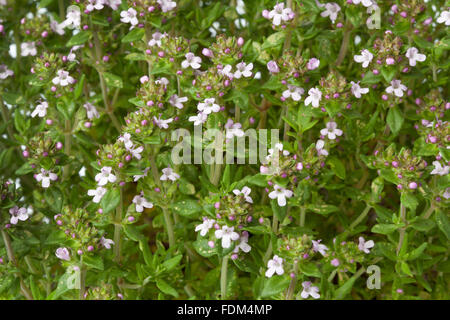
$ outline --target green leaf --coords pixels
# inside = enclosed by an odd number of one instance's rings
[[[331,213],[339,211],[339,208],[333,205],[321,204],[308,204],[307,207],[310,210],[316,213],[323,215],[327,215]]]
[[[413,260],[419,258],[428,245],[428,243],[423,243],[417,248],[408,253],[406,260]]]
[[[402,192],[401,197],[401,202],[405,207],[411,209],[409,210],[415,211],[418,204],[419,203],[414,194],[407,192]]]
[[[66,47],[71,47],[82,44],[89,40],[91,33],[90,31],[80,31],[80,32],[73,36],[71,38],[66,44]]]
[[[355,275],[349,279],[341,286],[334,292],[334,299],[341,300],[343,299],[350,293],[357,278]]]
[[[123,228],[124,231],[127,236],[132,240],[137,242],[146,240],[145,239],[145,236],[141,234],[141,233],[135,226],[131,225],[124,225]]]
[[[120,201],[120,192],[118,188],[114,188],[107,191],[106,193],[103,197],[100,203],[102,209],[105,214],[115,209],[119,203]]]
[[[301,272],[302,273],[307,276],[315,277],[320,278],[322,275],[317,265],[314,263],[306,262],[308,263],[303,263],[299,264],[299,268]]]
[[[126,35],[122,38],[121,42],[124,43],[132,42],[137,40],[141,40],[145,33],[145,30],[142,28],[134,28]]]
[[[276,295],[286,290],[289,285],[290,280],[287,278],[279,276],[272,276],[272,277],[265,281],[263,289],[261,293],[261,297],[264,298]]]
[[[429,219],[417,219],[417,220],[413,222],[410,226],[414,229],[423,232],[427,232],[432,229],[436,225],[434,221]]]
[[[393,232],[399,228],[399,226],[395,224],[376,224],[378,225],[374,225],[371,231],[374,233],[385,234],[389,234]]]
[[[197,213],[202,211],[202,207],[197,203],[199,202],[195,200],[191,200],[187,199],[189,200],[183,200],[175,203],[171,205],[171,208],[178,214],[185,217],[195,217]]]
[[[170,295],[174,296],[176,299],[179,296],[177,291],[165,281],[162,279],[157,279],[156,282],[157,287],[164,293]]]
[[[91,268],[100,270],[104,270],[104,265],[101,256],[83,256],[83,258],[82,260],[85,265]]]
[[[116,75],[110,73],[104,72],[103,71],[103,75],[107,85],[112,87],[121,88],[123,87],[123,83],[122,78]]]
[[[327,162],[330,166],[332,170],[337,176],[343,180],[345,180],[346,176],[346,170],[344,165],[341,160],[340,160],[336,157],[329,157],[327,160]]]
[[[395,67],[382,67],[381,69],[381,73],[384,78],[386,82],[390,83],[393,79],[397,71],[397,68]]]
[[[444,233],[448,240],[450,240],[450,223],[448,218],[446,214],[439,210],[439,211],[436,212],[435,217],[436,222],[440,230]]]
[[[168,260],[164,261],[162,265],[166,270],[167,271],[169,271],[175,268],[180,262],[183,256],[180,254]]]
[[[61,191],[58,188],[54,187],[55,188],[50,188],[45,191],[44,196],[47,203],[52,210],[52,211],[56,213],[60,213],[62,208],[63,202],[63,195]]]
[[[387,122],[391,130],[394,135],[397,135],[401,128],[403,124],[404,120],[404,118],[398,106],[393,106],[395,107],[390,108],[387,115]]]

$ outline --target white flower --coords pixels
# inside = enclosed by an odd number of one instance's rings
[[[443,194],[443,197],[446,199],[450,199],[450,188],[447,188]]]
[[[173,106],[179,109],[183,109],[184,106],[183,103],[188,101],[188,98],[186,97],[178,97],[178,95],[174,94],[169,98],[169,103]]]
[[[153,204],[145,199],[141,192],[141,195],[135,195],[132,201],[135,205],[136,211],[140,213],[143,212],[144,208],[152,208],[153,206]]]
[[[321,240],[315,241],[316,240],[312,240],[312,244],[313,244],[312,250],[315,252],[320,252],[324,257],[326,253],[326,252],[328,249],[325,245],[321,244],[320,245]]]
[[[2,64],[0,66],[0,79],[3,80],[9,77],[14,75],[14,72],[7,67],[6,65]]]
[[[47,113],[48,103],[47,101],[43,101],[39,104],[38,104],[31,114],[31,115],[33,118],[37,116],[36,115],[42,118],[43,117],[45,117]]]
[[[248,243],[248,239],[249,235],[247,231],[244,231],[240,237],[240,243],[236,245],[233,251],[234,253],[238,253],[240,249],[241,250],[246,253],[250,252],[251,251],[251,247]]]
[[[29,216],[27,208],[23,207],[19,208],[18,206],[14,206],[14,207],[9,209],[9,213],[11,214],[10,223],[15,225],[16,224],[17,224],[19,220],[21,221],[25,221],[27,220]]]
[[[373,55],[369,50],[365,49],[361,51],[361,55],[355,55],[354,58],[355,62],[360,63],[362,63],[362,67],[365,68],[367,68],[373,59],[374,56]]]
[[[120,136],[118,140],[119,141],[123,142],[126,149],[129,150],[133,147],[133,142],[131,140],[131,135],[128,133],[126,133],[122,135],[124,136]]]
[[[139,21],[138,21],[137,17],[137,13],[135,9],[131,8],[130,8],[126,11],[122,11],[120,14],[121,18],[120,21],[124,23],[129,23],[133,26],[137,25]]]
[[[316,58],[311,58],[307,63],[307,69],[309,70],[313,70],[317,69],[320,65],[320,60]]]
[[[180,175],[174,172],[172,168],[168,167],[163,169],[162,170],[163,174],[160,178],[161,181],[172,180],[170,181],[175,181],[180,178]]]
[[[236,65],[236,67],[237,71],[235,71],[234,76],[234,78],[238,79],[242,77],[251,77],[252,73],[251,71],[253,68],[253,63],[246,64],[245,62],[241,62]]]
[[[339,129],[337,129],[337,125],[336,122],[332,121],[331,121],[326,124],[326,128],[322,129],[321,128],[320,134],[324,136],[328,136],[329,139],[332,140],[336,139],[336,136],[341,136],[343,133],[343,131]]]
[[[92,104],[88,102],[83,105],[83,106],[86,110],[87,115],[88,119],[99,118],[100,116],[95,106]]]
[[[324,10],[321,14],[322,17],[328,17],[329,15],[330,20],[331,20],[333,24],[337,18],[338,14],[338,13],[341,9],[339,5],[336,3],[326,3],[325,6],[325,12]]]
[[[111,246],[115,244],[113,240],[105,238],[102,236],[100,240],[100,244],[106,248],[107,249],[111,249]]]
[[[241,189],[243,190],[235,189],[234,188],[233,192],[236,196],[243,195],[246,202],[251,203],[253,203],[253,201],[251,197],[248,195],[251,193],[251,189],[249,187],[245,186]]]
[[[398,97],[402,97],[404,93],[402,92],[407,90],[407,87],[401,83],[401,80],[397,80],[395,79],[391,81],[391,86],[390,86],[386,88],[386,92],[390,94],[394,93],[394,95]]]
[[[312,107],[316,108],[319,107],[319,103],[321,99],[322,93],[318,88],[311,88],[310,90],[309,88],[308,94],[309,96],[305,99],[305,103],[306,107],[307,105],[312,104]]]
[[[283,264],[283,259],[276,255],[274,255],[273,259],[269,260],[267,265],[268,269],[265,274],[265,276],[269,278],[273,276],[274,274],[275,273],[279,275],[281,275],[284,273]]]
[[[104,0],[88,0],[89,3],[87,4],[86,9],[91,12],[95,10],[99,10],[103,9],[106,1]]]
[[[441,13],[437,20],[438,23],[445,23],[446,26],[449,26],[450,24],[450,11],[448,10],[446,10],[442,12]]]
[[[155,46],[155,45],[159,47],[161,46],[161,39],[165,38],[167,35],[165,32],[164,34],[158,31],[152,34],[152,38],[148,43],[149,46]]]
[[[136,182],[140,179],[146,177],[150,168],[151,167],[146,167],[144,170],[142,175],[135,175],[133,176],[134,180],[134,182]]]
[[[306,281],[302,283],[303,289],[301,296],[303,299],[306,299],[310,296],[316,299],[320,298],[319,289],[318,287],[314,286],[311,285],[313,284],[309,281]]]
[[[34,56],[37,54],[37,50],[35,44],[35,42],[24,42],[22,43],[21,44],[21,55],[24,56]]]
[[[74,78],[69,75],[69,72],[68,72],[61,69],[57,71],[57,77],[56,77],[52,79],[52,83],[56,85],[66,86],[75,82]]]
[[[194,55],[194,54],[190,52],[185,55],[186,59],[187,60],[182,61],[181,65],[183,69],[190,67],[194,69],[198,69],[201,67],[201,63],[202,59],[199,57]]]
[[[198,111],[199,111],[207,115],[211,113],[212,112],[218,112],[220,111],[220,107],[219,105],[215,103],[215,98],[208,98],[204,100],[204,102],[199,103],[197,107]]]
[[[218,73],[223,76],[226,76],[231,79],[233,78],[234,74],[232,71],[231,73],[232,67],[231,65],[227,65],[223,68],[222,69],[218,69]]]
[[[352,0],[353,4],[356,4],[354,5],[361,3],[364,5],[362,6],[369,7],[373,5],[373,4],[372,0]]]
[[[117,10],[121,4],[122,2],[122,0],[106,0],[105,3],[110,6],[112,10]]]
[[[195,116],[190,116],[188,120],[191,122],[194,122],[194,126],[197,126],[201,124],[206,122],[208,115],[206,113],[200,112]]]
[[[156,118],[155,115],[153,118],[154,122],[159,128],[164,129],[168,129],[169,127],[169,123],[173,122],[173,118],[170,118],[166,120],[160,118]]]
[[[438,161],[433,161],[434,168],[431,172],[430,174],[435,175],[437,175],[436,174],[441,176],[449,174],[450,168],[450,166],[446,165],[442,166],[440,162]]]
[[[213,219],[204,218],[203,223],[199,225],[196,226],[195,231],[196,232],[200,231],[200,235],[204,237],[213,226],[215,222],[215,220]]]
[[[239,123],[234,123],[232,119],[228,119],[228,120],[224,127],[225,127],[226,131],[226,138],[229,139],[233,138],[234,136],[239,137],[240,137],[244,136],[245,132],[241,129],[242,127],[243,126]]]
[[[64,22],[60,23],[59,23],[55,20],[51,20],[50,25],[51,30],[59,35],[63,35],[65,34],[64,27],[65,29],[65,25]]]
[[[168,84],[169,84],[169,80],[167,78],[163,77],[162,77],[157,80],[155,80],[155,84],[160,85],[162,85],[165,89]]]
[[[81,15],[80,8],[77,6],[73,5],[68,7],[66,16],[66,20],[62,22],[62,23],[64,27],[68,27],[79,28],[81,23]]]
[[[58,177],[57,176],[56,174],[51,172],[44,169],[41,169],[41,173],[37,174],[35,177],[35,179],[39,182],[43,181],[42,182],[42,187],[44,188],[48,188],[50,185],[50,181],[56,181]]]
[[[319,156],[320,155],[328,156],[328,151],[324,149],[324,144],[325,144],[323,140],[319,139],[316,143],[316,145],[315,146]]]
[[[56,257],[62,260],[69,261],[70,259],[70,254],[67,248],[63,247],[65,248],[58,248],[55,253]]]
[[[107,184],[109,182],[114,183],[116,180],[117,179],[115,175],[110,172],[112,172],[112,168],[108,166],[101,168],[101,172],[96,175],[95,177],[95,181],[97,181],[99,186],[103,186]]]
[[[422,54],[420,54],[417,48],[413,47],[412,47],[408,49],[406,53],[406,56],[409,60],[409,65],[411,66],[415,66],[417,61],[422,62],[426,60],[426,55]]]
[[[362,251],[367,254],[370,253],[370,249],[374,247],[374,242],[373,240],[365,241],[363,237],[359,237],[359,241],[358,248],[361,252]]]
[[[139,160],[142,158],[141,154],[144,149],[144,147],[142,146],[140,146],[133,149],[128,150],[130,151],[133,157]]]
[[[287,21],[291,20],[293,16],[293,12],[291,8],[284,8],[285,4],[283,3],[278,3],[278,4],[274,6],[274,9],[270,11],[268,15],[269,19],[273,19],[273,25],[278,26],[280,25],[282,21]]]
[[[300,87],[293,85],[288,84],[287,87],[289,88],[283,92],[282,95],[285,98],[292,98],[292,100],[297,101],[298,101],[301,99],[301,95],[304,94],[304,89]]]
[[[223,248],[229,248],[231,245],[231,241],[235,241],[239,238],[239,234],[235,232],[234,231],[234,227],[222,226],[222,230],[216,230],[215,233],[215,237],[218,239],[222,239],[221,244]]]
[[[276,184],[275,183],[274,189],[275,190],[270,193],[269,194],[269,198],[273,199],[277,198],[277,202],[279,206],[285,206],[286,204],[286,198],[288,198],[292,197],[293,193],[293,192],[282,187]]]
[[[351,91],[356,98],[361,98],[362,93],[363,94],[367,94],[369,91],[369,89],[367,88],[361,88],[359,84],[359,80],[356,84],[355,82],[351,81],[351,86],[352,84]]]
[[[175,1],[167,0],[157,0],[157,2],[161,7],[162,12],[167,12],[173,10],[177,5]]]
[[[88,195],[94,197],[93,200],[94,203],[99,203],[104,195],[106,194],[107,190],[107,189],[102,187],[98,187],[95,189],[89,189],[88,191]]]

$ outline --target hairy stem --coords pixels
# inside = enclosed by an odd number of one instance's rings
[[[85,281],[87,270],[81,261],[80,271],[79,282],[80,280],[79,298],[79,300],[84,300],[85,298],[85,296],[84,295],[86,290]]]
[[[405,235],[406,230],[405,227],[402,227],[399,231],[399,242],[398,244],[396,253],[397,255],[398,256],[402,247]],[[400,211],[400,218],[402,222],[406,222],[406,207],[401,202]]]
[[[3,102],[3,100],[0,96],[0,105],[2,116],[4,120],[4,121],[7,125],[6,129],[10,140],[14,140],[14,132],[12,124],[8,121],[10,120],[9,113],[8,109],[6,107]]]
[[[120,262],[121,258],[121,225],[123,213],[123,188],[120,188],[120,199],[118,207],[116,209],[115,219],[114,230],[114,260],[118,263]]]
[[[306,210],[305,207],[302,206],[300,209],[300,227],[304,227],[305,223]]]
[[[365,209],[363,211],[357,218],[349,227],[349,229],[350,231],[354,229],[358,224],[362,222],[362,220],[366,217],[369,212],[372,206],[366,205]]]
[[[286,300],[292,300],[293,295],[297,282],[298,263],[298,262],[296,259],[294,262],[294,272],[293,270],[294,275],[290,282],[287,292],[286,296]]]
[[[228,265],[229,255],[225,255],[222,259],[221,272],[220,284],[221,290],[221,298],[222,300],[226,299],[227,295],[227,281]]]
[[[65,140],[64,151],[67,156],[70,156],[71,150],[72,138],[72,134],[71,121],[69,120],[65,120],[65,125],[64,134]],[[63,169],[63,180],[65,180],[69,177],[70,165],[71,164],[66,164]]]
[[[343,38],[338,57],[336,61],[336,66],[339,66],[343,61],[347,53],[350,39],[352,26],[351,23],[347,22],[347,23],[343,32],[344,32],[344,38]]]

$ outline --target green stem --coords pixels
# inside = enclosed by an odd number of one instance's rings
[[[6,130],[7,128],[8,135],[10,140],[14,140],[14,131],[12,125],[9,121],[10,119],[8,110],[4,104],[3,101],[3,100],[0,96],[0,104],[2,116],[4,120],[4,121],[7,125]]]
[[[406,229],[406,227],[403,227],[399,229],[399,242],[397,248],[397,252],[396,250],[397,256],[398,256],[402,247],[405,235]],[[401,202],[400,211],[400,218],[402,222],[406,222],[406,207]]]
[[[349,227],[349,229],[350,231],[354,229],[367,215],[369,212],[372,206],[366,205],[365,209],[363,211],[357,218]]]
[[[305,223],[306,210],[305,207],[302,206],[300,209],[300,227],[304,227]]]
[[[427,210],[423,216],[424,219],[428,219],[432,214],[436,208],[435,208],[434,204],[431,204],[430,208]]]
[[[114,260],[118,263],[120,262],[121,258],[121,225],[123,213],[123,190],[124,189],[120,188],[120,199],[118,207],[117,206],[116,211],[114,229]]]
[[[64,0],[58,0],[59,11],[60,19],[63,20],[64,20],[65,16],[65,13]]]
[[[65,126],[64,133],[65,141],[64,150],[65,154],[69,157],[71,152],[72,136],[71,120],[65,120]],[[66,164],[63,169],[63,180],[65,180],[69,177],[70,165],[71,164]]]
[[[264,266],[266,265],[271,255],[273,250],[272,245],[272,241],[270,238],[269,242],[270,241],[266,252],[264,256]],[[275,234],[277,233],[278,225],[278,219],[276,215],[273,216],[272,230]]]
[[[222,260],[221,273],[220,283],[221,291],[221,299],[224,300],[226,299],[227,295],[227,281],[228,265],[229,255],[225,255]]]
[[[336,66],[339,66],[343,61],[345,57],[348,50],[349,41],[350,39],[352,26],[351,23],[347,22],[347,23],[343,32],[344,32],[344,36],[340,49],[338,57],[336,61]]]
[[[291,279],[286,296],[286,300],[292,300],[293,294],[296,286],[297,280],[298,265],[298,261],[296,259],[294,262],[294,277]]]
[[[87,270],[81,261],[80,272],[80,277],[79,279],[80,283],[79,296],[79,300],[84,300],[85,298],[85,296],[84,295],[86,290],[85,281]]]

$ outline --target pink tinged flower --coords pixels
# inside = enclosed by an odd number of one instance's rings
[[[24,207],[19,208],[18,206],[14,206],[14,207],[9,209],[9,213],[11,214],[10,223],[14,225],[18,223],[19,219],[21,221],[26,221],[28,218],[29,217],[28,210]]]
[[[331,265],[335,266],[333,267],[338,267],[340,264],[339,260],[336,258],[331,261]]]
[[[0,79],[3,80],[9,77],[14,75],[14,72],[7,67],[6,65],[2,64],[0,66]]]
[[[293,12],[291,8],[284,8],[285,4],[283,3],[279,3],[274,6],[273,10],[269,12],[267,17],[272,20],[273,25],[278,26],[280,25],[282,21],[288,21],[292,19],[293,17]]]
[[[195,231],[195,232],[199,232],[200,230],[200,234],[202,237],[206,235],[210,229],[214,226],[215,220],[213,219],[204,218],[204,219],[203,223],[196,226]]]
[[[142,175],[135,175],[133,176],[134,180],[134,182],[137,182],[138,180],[147,176],[148,172],[150,169],[150,167],[146,167],[144,170]]]
[[[38,104],[31,114],[31,118],[32,116],[33,118],[37,116],[41,117],[41,118],[46,116],[48,107],[48,103],[47,101],[43,101],[39,104]]]
[[[316,143],[316,145],[315,146],[318,153],[318,155],[328,156],[328,151],[324,149],[325,142],[323,140],[319,139]]]
[[[239,234],[235,232],[234,231],[234,227],[222,226],[222,229],[216,230],[215,233],[215,237],[218,239],[222,239],[221,244],[223,249],[224,248],[230,248],[231,244],[231,241],[235,241],[239,239]]]
[[[446,199],[450,199],[450,188],[447,188],[443,194],[443,197]]]
[[[361,88],[359,84],[359,81],[356,83],[352,81],[351,82],[351,86],[352,84],[351,90],[352,94],[357,98],[361,98],[362,94],[366,94],[370,91],[369,90],[368,88]]]
[[[215,113],[220,111],[220,107],[219,105],[215,103],[215,98],[208,98],[204,100],[204,102],[199,103],[197,107],[198,111],[199,111],[207,115],[211,113],[211,112],[215,112]]]
[[[449,26],[450,24],[450,11],[448,10],[444,10],[446,11],[441,12],[440,16],[438,17],[437,22],[441,24],[441,23],[445,23],[446,26]]]
[[[169,127],[169,123],[173,122],[173,118],[170,118],[166,120],[159,118],[157,118],[154,116],[153,120],[158,127],[162,129],[168,129]]]
[[[188,98],[186,97],[178,97],[178,95],[174,94],[169,98],[169,104],[170,104],[175,107],[179,109],[183,109],[184,105],[182,104],[188,101]]]
[[[412,47],[408,49],[406,53],[406,56],[409,60],[409,65],[411,66],[415,66],[417,61],[422,62],[426,60],[426,56],[424,54],[420,54],[417,48],[413,47]]]
[[[137,17],[137,13],[135,9],[131,8],[130,8],[126,11],[122,11],[120,14],[121,18],[120,21],[124,23],[129,23],[133,26],[137,25],[139,21],[138,21]]]
[[[125,133],[124,135],[119,137],[118,141],[123,142],[126,149],[129,150],[133,147],[133,142],[131,140],[131,135],[129,133]]]
[[[336,3],[328,3],[326,4],[325,5],[325,12],[324,10],[321,14],[322,17],[329,17],[333,24],[337,18],[338,14],[341,9],[339,5]]]
[[[64,27],[79,28],[81,23],[81,15],[80,8],[77,6],[73,5],[68,7],[66,16],[66,20],[62,22],[63,26]]]
[[[175,181],[180,178],[180,175],[174,172],[172,168],[168,167],[163,169],[162,170],[163,174],[160,178],[161,181],[172,180],[170,181]]]
[[[314,286],[311,285],[313,284],[309,281],[306,281],[302,283],[303,291],[301,292],[301,296],[303,299],[307,299],[310,296],[315,299],[316,299],[320,298],[319,289],[318,287]]]
[[[106,194],[107,190],[107,189],[102,187],[98,187],[95,189],[89,189],[87,194],[94,197],[93,200],[94,203],[99,203],[105,194]]]
[[[194,54],[190,52],[185,55],[186,60],[182,61],[181,66],[184,69],[190,67],[194,69],[198,69],[201,67],[201,63],[202,59],[199,57],[194,55]]]
[[[312,107],[316,108],[319,107],[319,103],[321,99],[322,95],[322,92],[317,88],[311,88],[310,90],[309,88],[308,95],[309,95],[305,100],[305,104],[306,106],[310,104],[312,104]]]
[[[320,64],[320,60],[316,58],[311,58],[307,63],[307,69],[311,71],[316,69],[318,68]]]
[[[404,91],[407,91],[407,87],[401,83],[401,80],[397,80],[395,79],[391,81],[391,86],[387,87],[386,90],[387,93],[392,94],[392,92],[395,96],[399,97],[403,97],[404,93]]]
[[[95,182],[96,180],[99,186],[103,186],[107,184],[109,182],[113,183],[116,181],[116,177],[113,173],[112,175],[112,168],[108,166],[101,168],[101,172],[96,175],[95,178]]]
[[[373,240],[365,241],[363,237],[359,237],[359,241],[358,248],[361,252],[362,251],[367,254],[370,253],[370,249],[374,247],[374,242]]]
[[[64,22],[60,23],[54,20],[53,19],[50,23],[50,26],[51,30],[59,35],[64,35],[65,33],[64,29],[65,25]]]
[[[56,181],[58,177],[57,176],[56,174],[51,172],[44,169],[41,169],[41,173],[37,174],[35,177],[35,178],[38,182],[42,182],[42,187],[44,188],[48,188],[50,185],[50,181]]]
[[[374,56],[373,55],[369,50],[365,49],[361,51],[361,55],[355,55],[354,58],[355,62],[360,63],[362,63],[362,67],[365,68],[367,68],[373,59]]]
[[[224,127],[225,127],[226,131],[226,138],[228,139],[232,139],[235,135],[236,137],[240,137],[244,136],[245,132],[241,129],[242,127],[243,126],[239,123],[234,123],[232,119],[228,119],[228,120]]]
[[[270,260],[269,260],[267,265],[268,269],[266,271],[265,276],[269,278],[270,278],[276,273],[277,275],[281,275],[284,274],[283,263],[283,259],[280,257],[276,255],[274,255],[274,257]]]
[[[135,205],[136,212],[140,212],[139,213],[143,212],[144,208],[152,208],[153,206],[153,204],[145,199],[141,192],[141,195],[135,195],[132,201]]]
[[[67,248],[63,247],[64,248],[58,248],[55,253],[56,257],[62,260],[69,261],[70,259],[70,254]]]
[[[251,192],[251,189],[249,187],[245,186],[241,189],[243,190],[235,189],[234,188],[233,193],[237,196],[243,195],[244,198],[246,202],[251,203],[253,203],[253,201],[251,197],[249,196]]]
[[[341,136],[343,133],[343,131],[337,128],[337,126],[336,122],[332,121],[331,121],[326,124],[326,128],[325,128],[320,131],[321,135],[326,136],[331,140],[335,140],[336,138],[336,136]]]
[[[322,256],[325,256],[328,249],[325,245],[321,244],[320,245],[321,240],[312,240],[312,249],[314,252],[318,252],[322,254]]]
[[[61,69],[57,71],[57,77],[56,77],[52,79],[52,83],[56,85],[66,86],[75,82],[75,79],[68,74],[70,73]]]
[[[251,71],[253,68],[253,63],[246,64],[245,62],[241,62],[236,65],[236,69],[237,69],[234,74],[234,78],[238,79],[242,77],[251,77],[252,73]]]
[[[165,88],[169,83],[169,80],[167,78],[163,77],[162,77],[157,80],[155,80],[155,84],[160,85],[161,85]]]
[[[143,152],[144,148],[143,146],[140,146],[133,149],[128,150],[130,151],[133,157],[139,160],[142,158],[141,153]]]
[[[287,99],[290,98],[295,101],[300,101],[301,97],[304,93],[304,89],[303,88],[288,84],[287,87],[289,88],[283,92],[282,95],[283,97]]]
[[[121,4],[122,2],[122,0],[106,0],[105,3],[109,6],[110,6],[112,10],[117,10]]]
[[[218,69],[218,73],[223,76],[225,76],[231,79],[233,78],[234,74],[232,71],[232,67],[231,65],[227,65],[221,69]]]
[[[149,46],[154,47],[152,46],[156,46],[160,47],[161,45],[161,39],[165,38],[167,35],[165,32],[164,34],[160,32],[156,32],[152,34],[152,38],[148,43]]]
[[[177,5],[175,1],[167,0],[157,0],[157,3],[160,5],[162,12],[167,12],[173,10]]]
[[[293,196],[293,192],[290,190],[284,188],[276,184],[275,183],[274,189],[275,190],[270,193],[269,194],[269,198],[273,199],[277,199],[277,201],[278,205],[282,207],[286,205],[286,198],[289,198]]]
[[[88,5],[87,3],[86,9],[89,11],[99,10],[103,9],[105,4],[106,0],[88,0]]]
[[[276,62],[272,60],[267,63],[267,68],[270,73],[279,73],[280,71],[280,70]]]
[[[373,4],[372,0],[352,0],[353,4],[357,5],[358,4],[360,3],[364,5],[362,6],[369,7],[373,5]]]
[[[100,243],[101,245],[107,249],[111,249],[111,246],[115,244],[113,240],[102,237],[101,236]]]
[[[24,42],[22,43],[21,44],[21,55],[24,56],[35,56],[37,53],[37,48],[36,50],[35,42]]]
[[[434,175],[438,175],[443,176],[449,174],[450,168],[450,166],[446,165],[442,166],[440,162],[438,161],[433,161],[434,168],[431,172],[430,174]]]
[[[190,116],[188,120],[191,122],[194,122],[194,126],[197,126],[206,122],[208,115],[208,114],[201,112],[200,112],[195,116]]]
[[[83,105],[83,106],[86,110],[87,118],[91,120],[95,118],[99,118],[100,116],[95,106],[92,104],[88,102]]]
[[[234,253],[238,253],[239,251],[240,250],[246,253],[250,252],[251,251],[251,247],[248,243],[248,236],[249,238],[248,232],[244,231],[240,237],[240,241],[239,244],[236,245],[233,251]]]

